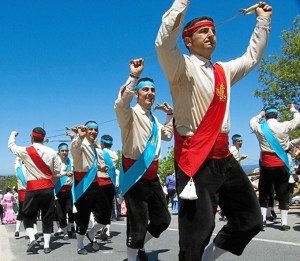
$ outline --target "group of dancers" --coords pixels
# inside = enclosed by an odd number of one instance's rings
[[[185,14],[189,6],[190,0],[175,0],[170,8],[164,15],[155,43],[158,58],[169,83],[172,96],[174,109],[166,101],[159,108],[166,113],[166,121],[162,125],[153,114],[152,107],[159,87],[152,78],[142,76],[144,65],[144,58],[132,59],[129,63],[129,77],[118,93],[114,107],[121,133],[122,153],[119,181],[120,191],[125,200],[127,208],[127,222],[126,241],[128,261],[148,260],[145,246],[148,241],[159,236],[168,228],[171,218],[164,193],[157,174],[161,144],[161,140],[170,141],[174,135],[175,144],[174,149],[176,184],[176,189],[179,196],[179,250],[178,257],[179,261],[214,261],[226,252],[240,256],[253,237],[262,230],[263,224],[262,214],[255,192],[239,163],[230,152],[228,146],[228,134],[230,130],[230,122],[229,111],[231,86],[247,75],[261,60],[269,36],[272,7],[263,1],[253,8],[257,16],[256,24],[247,49],[242,56],[228,62],[220,62],[213,64],[211,58],[216,46],[216,27],[213,19],[205,16],[194,19],[184,26],[181,36],[190,55],[183,54],[177,44]],[[82,240],[87,237],[94,251],[99,251],[99,246],[95,237],[98,231],[110,224],[113,198],[115,193],[117,155],[111,150],[112,138],[108,135],[98,141],[99,127],[97,122],[91,120],[76,128],[77,135],[72,140],[70,147],[73,163],[63,158],[63,152],[70,149],[65,144],[58,148],[60,154],[43,144],[46,133],[44,129],[37,127],[32,130],[31,136],[32,146],[22,147],[16,144],[17,131],[12,131],[9,139],[8,146],[12,153],[21,159],[26,169],[26,193],[22,208],[25,228],[30,241],[26,252],[34,252],[37,245],[34,228],[37,212],[41,210],[42,227],[45,255],[51,252],[50,238],[53,231],[53,220],[57,203],[61,204],[60,194],[68,195],[64,200],[68,215],[77,211],[75,219],[76,225],[77,254],[84,255],[89,254]],[[229,221],[218,233],[211,244],[209,244],[215,225],[215,215],[219,205]],[[92,228],[88,230],[91,213],[96,221]],[[68,225],[65,221],[62,225],[64,233],[68,230]],[[132,98],[136,98],[137,103],[131,107]],[[72,186],[67,180],[73,176]]]

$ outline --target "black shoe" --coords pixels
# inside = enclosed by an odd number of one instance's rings
[[[68,234],[67,234],[63,236],[63,240],[65,240],[65,241],[69,240],[69,238]]]
[[[97,242],[98,241],[92,241],[89,236],[89,235],[87,231],[86,235],[89,240],[91,244],[91,246],[94,251],[98,251],[100,248]]]
[[[39,239],[39,234],[37,232],[34,236],[36,241],[37,240]]]
[[[81,255],[87,255],[88,253],[86,249],[84,248],[77,250],[77,253]]]
[[[116,221],[124,221],[124,218],[123,217],[120,217],[116,218]]]
[[[138,257],[140,261],[148,261],[148,259],[147,255],[145,251],[139,249],[138,252]]]
[[[290,230],[290,226],[286,225],[282,225],[280,228],[281,231],[286,231]]]
[[[101,232],[100,235],[100,239],[103,241],[111,241],[111,237],[110,236],[106,234],[107,230],[106,226]]]
[[[277,217],[277,216],[274,210],[271,210],[271,214],[274,219],[278,218]]]
[[[44,248],[44,253],[47,254],[51,252],[52,250],[49,248]]]
[[[266,220],[273,222],[275,219],[273,216],[268,216],[270,217],[266,217]]]
[[[38,244],[36,240],[33,240],[29,245],[27,249],[27,252],[34,252],[35,250],[35,248]]]
[[[103,235],[102,233],[100,237],[101,241],[106,242],[111,242],[111,237],[105,234]]]
[[[76,233],[75,228],[74,226],[71,226],[71,231],[74,235]]]
[[[18,238],[19,236],[19,232],[17,230],[15,233],[15,237]]]

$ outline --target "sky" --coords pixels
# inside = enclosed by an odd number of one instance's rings
[[[130,59],[143,57],[145,61],[143,76],[154,78],[156,86],[156,103],[167,102],[172,105],[169,87],[156,55],[154,42],[164,13],[169,9],[174,0],[131,1],[109,0],[42,0],[12,0],[0,2],[0,127],[0,175],[13,175],[14,157],[7,148],[7,142],[11,131],[18,131],[17,146],[30,146],[30,133],[34,127],[45,127],[49,141],[48,145],[56,150],[60,140],[69,140],[65,135],[65,127],[80,125],[89,120],[96,120],[99,124],[99,135],[110,134],[114,139],[113,150],[121,150],[120,132],[113,107],[120,87],[128,79]],[[231,20],[242,8],[247,8],[257,2],[250,0],[230,1],[201,1],[191,0],[184,23],[196,17],[204,15],[213,17],[217,26],[217,47],[212,58],[213,62],[230,60],[242,55],[246,49],[255,24],[255,15],[241,15]],[[242,135],[244,142],[240,152],[249,156],[242,164],[248,165],[257,164],[259,153],[258,142],[249,127],[249,120],[261,110],[263,105],[260,99],[254,97],[253,93],[260,86],[257,67],[242,80],[233,86],[231,101],[231,135],[238,133]],[[283,42],[281,38],[283,31],[291,27],[293,21],[300,9],[300,0],[295,0],[270,0],[269,4],[273,6],[272,25],[270,37],[264,56],[268,57],[272,54],[280,55]],[[167,156],[168,147],[173,146],[173,141],[163,143],[162,156]],[[154,112],[162,123],[165,119],[165,114],[160,111]],[[187,53],[180,38],[178,42],[181,49]]]

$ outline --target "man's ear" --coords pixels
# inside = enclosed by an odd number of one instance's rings
[[[185,45],[188,47],[190,47],[191,43],[191,37],[185,37],[184,40]]]
[[[139,91],[135,91],[135,95],[138,100],[139,95],[138,92]]]

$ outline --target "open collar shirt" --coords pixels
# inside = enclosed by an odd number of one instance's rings
[[[82,139],[79,136],[72,140],[72,141],[70,150],[72,155],[73,161],[73,167],[74,171],[79,172],[88,172],[90,169],[93,163],[95,155],[94,152],[94,147],[96,148],[97,158],[97,165],[99,170],[103,164],[104,166],[103,161],[102,150],[95,144],[89,142],[86,138]]]

